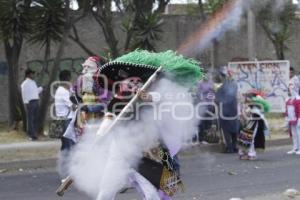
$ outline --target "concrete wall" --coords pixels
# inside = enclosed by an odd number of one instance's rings
[[[187,36],[199,28],[201,23],[200,19],[194,16],[165,16],[164,32],[161,40],[157,44],[157,49],[160,51],[171,49],[175,50],[183,41]],[[242,20],[241,25],[237,30],[227,32],[220,40],[217,65],[224,65],[233,58],[238,57],[243,57],[247,58],[247,33],[246,20]],[[87,17],[78,24],[78,31],[86,45],[96,53],[107,47],[105,41],[101,28],[98,25],[91,17]],[[24,70],[29,65],[37,71],[41,68],[44,54],[44,50],[39,46],[33,46],[25,43],[23,47],[20,61],[21,71],[20,83],[22,81]],[[61,65],[61,69],[71,68],[74,73],[74,77],[80,70],[80,64],[87,56],[83,50],[74,43],[69,41],[65,49],[65,52],[63,58],[65,58]],[[4,121],[7,120],[8,112],[7,71],[5,63],[5,55],[2,47],[0,47],[0,89],[2,97],[0,103],[0,121]],[[293,24],[292,35],[287,45],[289,48],[286,53],[286,57],[296,69],[300,69],[300,48],[298,48],[298,44],[300,44],[300,35],[297,33],[300,32],[300,22],[298,21],[297,23]],[[267,58],[272,59],[276,59],[274,48],[258,25],[256,31],[256,40],[255,44],[257,59],[263,59]],[[201,61],[206,66],[210,66],[210,61],[209,50],[207,50],[201,54],[197,53],[195,57]],[[120,27],[122,22],[118,21],[113,25],[119,29],[116,33],[118,39],[120,39],[119,43],[120,49],[123,45],[125,37]],[[55,57],[56,48],[54,45],[51,50],[51,58]],[[38,82],[41,83],[45,82],[38,78]],[[44,74],[44,81],[48,76]]]

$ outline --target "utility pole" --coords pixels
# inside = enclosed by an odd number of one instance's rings
[[[253,12],[250,7],[247,12],[247,26],[248,44],[248,59],[251,61],[256,59],[255,42],[256,42],[255,38],[256,30],[256,26],[255,17]]]

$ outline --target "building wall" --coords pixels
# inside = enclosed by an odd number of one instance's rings
[[[164,32],[161,39],[157,44],[157,50],[162,51],[170,49],[175,50],[184,40],[191,33],[200,28],[201,20],[195,16],[187,16],[165,15]],[[225,65],[229,61],[234,58],[239,57],[247,58],[247,35],[246,20],[242,20],[241,25],[238,29],[227,32],[219,41],[219,45],[217,66]],[[95,52],[97,53],[106,48],[105,40],[100,27],[91,17],[87,17],[78,24],[78,31],[86,45]],[[35,46],[25,43],[23,47],[20,62],[20,82],[22,81],[24,72],[27,66],[31,67],[39,73],[42,66],[42,62],[44,55],[44,49],[37,45]],[[63,56],[64,60],[61,64],[61,69],[72,69],[74,77],[81,71],[81,64],[87,55],[74,43],[69,41],[67,45]],[[6,121],[8,117],[8,100],[7,67],[3,47],[0,47],[0,88],[2,99],[0,102],[0,121]],[[286,53],[286,57],[296,69],[300,69],[300,48],[297,47],[300,42],[300,35],[296,33],[300,32],[300,23],[298,20],[293,26],[292,36],[287,44],[288,48]],[[276,59],[274,48],[261,29],[257,25],[256,32],[256,39],[255,46],[258,59]],[[200,52],[196,52],[195,58],[199,59],[204,66],[210,66],[210,51],[206,50],[200,54]],[[121,29],[121,22],[118,21],[113,25],[118,28],[116,32],[117,38],[120,39],[119,44],[120,48],[123,46],[125,37]],[[47,74],[43,74],[43,79],[40,74],[37,78],[39,84],[44,84],[47,79]],[[55,58],[56,47],[52,45],[51,52],[51,57]]]

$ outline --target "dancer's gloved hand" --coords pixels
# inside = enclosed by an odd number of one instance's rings
[[[138,90],[137,93],[140,99],[145,102],[152,102],[152,96],[147,93],[146,91],[142,90]]]

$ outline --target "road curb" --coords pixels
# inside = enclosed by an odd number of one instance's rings
[[[185,155],[187,153],[192,154],[190,153],[205,152],[210,152],[219,153],[223,151],[224,146],[220,144],[194,144],[190,146],[186,146],[181,153],[181,154]],[[280,138],[282,139],[268,140],[266,142],[266,149],[273,147],[291,145],[291,143],[292,143],[290,138]]]
[[[0,162],[0,169],[12,170],[27,169],[34,169],[51,167],[55,167],[57,163],[57,155],[59,151],[59,145],[51,145],[47,147],[40,145],[37,149],[36,145],[35,148],[27,148],[20,150],[20,148],[15,149],[16,153],[20,153],[26,154],[26,151],[32,152],[36,152],[36,154],[41,154],[44,156],[35,156],[28,159],[23,157],[22,159],[2,162]],[[180,154],[182,156],[195,153],[214,152],[222,152],[222,145],[218,144],[194,144],[186,146]],[[291,143],[290,138],[282,138],[284,139],[268,140],[266,143],[266,148],[280,146],[290,145]],[[9,149],[12,154],[13,149]],[[44,154],[42,150],[46,152]]]
[[[7,162],[1,162],[0,165],[0,170],[8,171],[21,171],[31,169],[35,169],[46,168],[55,167],[57,164],[57,158],[44,158],[46,159],[42,159],[36,160],[38,159],[32,160],[23,160]]]

